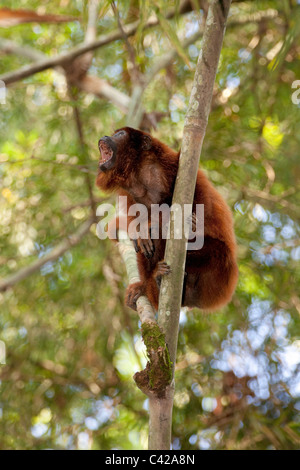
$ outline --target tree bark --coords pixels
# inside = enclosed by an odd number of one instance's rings
[[[173,197],[172,204],[177,204],[183,209],[184,204],[192,204],[194,196],[198,166],[212,100],[213,88],[219,60],[231,0],[212,0],[210,3],[203,37],[203,41],[196,68],[192,90],[185,120],[179,165]],[[171,361],[173,365],[173,377],[175,367],[179,325],[179,319],[181,304],[187,241],[184,237],[180,239],[174,239],[174,217],[171,211],[170,226],[170,238],[167,242],[165,254],[165,260],[171,267],[171,273],[167,276],[163,277],[161,285],[158,318],[158,324],[165,333]],[[170,436],[172,421],[172,407],[169,403],[168,410],[168,417],[163,410],[163,417],[152,418],[152,422],[159,422],[164,419],[164,432]],[[162,449],[170,449],[170,444],[164,439],[156,436],[154,444],[159,446],[151,448]],[[162,413],[162,408],[150,405],[154,413]],[[160,433],[162,428],[157,428],[156,433]],[[171,393],[169,401],[173,400]],[[150,435],[156,432],[151,430]]]
[[[151,450],[165,449],[170,450],[171,434],[170,417],[172,417],[172,412],[174,392],[174,387],[172,386],[167,388],[166,394],[164,398],[158,398],[154,396],[149,398],[149,436],[148,449]]]

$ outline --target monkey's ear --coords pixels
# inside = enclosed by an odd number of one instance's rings
[[[150,149],[152,146],[152,140],[150,136],[146,135],[145,134],[142,138],[142,149],[145,150],[150,150]]]

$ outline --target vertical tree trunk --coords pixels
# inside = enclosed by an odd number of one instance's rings
[[[171,441],[171,424],[173,401],[174,391],[174,387],[168,387],[164,398],[159,398],[155,396],[149,398],[149,433],[148,450],[169,450]]]
[[[203,38],[202,45],[197,64],[188,108],[185,121],[179,167],[174,191],[172,204],[178,204],[183,208],[184,204],[192,204],[194,196],[198,166],[210,110],[214,83],[216,74],[231,0],[212,0],[210,3]],[[173,366],[173,377],[175,367],[180,313],[186,254],[186,239],[174,239],[174,217],[170,219],[171,239],[167,241],[165,256],[166,262],[171,266],[172,272],[167,276],[163,277],[161,285],[158,318],[158,322],[164,333]],[[170,449],[170,443],[160,435],[162,431],[171,437],[172,409],[174,389],[174,379],[167,392],[170,402],[168,406],[168,416],[165,412],[165,407],[160,407],[151,403],[154,398],[150,398],[150,412],[162,415],[149,418],[151,423],[157,423],[157,429],[150,429],[149,438],[149,449]],[[163,420],[164,427],[160,428]]]

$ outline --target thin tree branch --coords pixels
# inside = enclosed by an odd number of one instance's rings
[[[104,98],[110,101],[119,108],[125,115],[128,111],[130,99],[126,94],[113,87],[108,83],[104,80],[95,76],[91,75],[87,75],[75,84],[82,90],[87,93],[91,93],[100,98]]]
[[[142,336],[146,347],[148,362],[144,370],[135,374],[134,379],[140,390],[147,395],[157,410],[157,405],[162,413],[166,414],[169,408],[168,389],[172,376],[172,367],[168,350],[165,340],[165,335],[159,327],[155,318],[155,312],[151,304],[146,296],[140,296],[137,301],[137,310],[141,323]],[[129,238],[127,232],[119,231],[119,250],[125,264],[128,276],[129,284],[140,281],[137,264],[136,253],[131,240]],[[159,404],[155,401],[158,397],[160,398]],[[151,431],[151,424],[149,428]]]
[[[85,221],[75,232],[64,239],[55,247],[49,252],[38,259],[30,265],[23,268],[18,271],[5,279],[0,280],[0,291],[4,291],[26,278],[38,270],[47,263],[54,261],[61,256],[67,251],[71,248],[80,243],[84,236],[89,232],[91,225],[95,222],[95,218],[91,216],[91,218]]]
[[[129,60],[129,64],[128,71],[130,75],[133,89],[129,105],[126,122],[135,128],[140,126],[144,114],[144,110],[141,99],[143,92],[144,88],[143,81],[143,76],[140,71],[137,65],[135,57],[135,52],[129,41],[120,19],[119,13],[113,0],[112,4],[112,8],[117,20],[120,31],[121,31],[128,54]]]
[[[24,162],[37,161],[42,163],[68,167],[75,170],[80,171],[84,173],[90,173],[94,174],[94,170],[90,170],[86,165],[79,165],[66,162],[61,162],[54,160],[46,160],[33,155],[30,157],[18,160],[4,160],[0,161],[0,165],[3,164],[23,164]]]
[[[63,208],[62,211],[65,214],[75,209],[82,207],[86,207],[91,206],[91,200],[89,199],[87,200],[73,204],[70,206]],[[95,198],[94,200],[96,204],[102,203],[110,200],[110,197],[104,198],[106,197],[102,197],[100,198]]]
[[[90,93],[100,98],[104,98],[110,101],[125,113],[127,113],[130,101],[130,99],[127,95],[113,87],[106,81],[93,75],[84,75],[81,79],[76,81],[76,86],[86,93]],[[8,54],[15,54],[33,61],[39,61],[47,59],[47,56],[43,53],[31,47],[25,46],[21,46],[13,41],[0,38],[0,50]],[[61,67],[55,67],[56,73],[65,74],[65,70]]]
[[[168,67],[178,55],[178,50],[174,47],[173,49],[157,59],[153,64],[151,68],[142,81],[135,86],[130,103],[128,114],[128,122],[131,122],[133,127],[139,127],[142,120],[142,97],[146,89],[156,75],[163,69]],[[278,11],[273,9],[268,9],[268,10],[230,18],[227,27],[233,27],[250,23],[260,23],[266,20],[278,18]],[[203,36],[203,27],[197,31],[192,36],[187,38],[182,41],[182,46],[184,49],[195,42]]]
[[[110,101],[124,113],[136,118],[134,123],[129,116],[128,121],[134,127],[139,127],[143,115],[134,111],[136,109],[136,103],[141,103],[142,96],[146,88],[160,70],[167,67],[171,64],[178,54],[175,48],[156,60],[145,78],[142,86],[135,87],[133,96],[130,98],[124,93],[113,87],[103,79],[92,75],[83,75],[77,80],[73,77],[77,87],[86,93],[90,93],[100,98],[104,98]],[[27,46],[20,46],[12,41],[5,40],[0,38],[0,48],[7,53],[13,53],[37,61],[41,61],[48,60],[47,56],[40,52]],[[228,28],[253,22],[259,22],[278,17],[278,11],[271,9],[230,18],[228,22]],[[199,30],[192,36],[183,41],[183,47],[185,48],[192,44],[202,36],[203,31]],[[13,79],[13,74],[20,72],[18,71],[7,74],[12,77],[11,84],[20,78]],[[64,73],[62,67],[57,67],[57,72]],[[129,108],[133,110],[129,114]]]
[[[71,65],[71,70],[65,74],[68,84],[68,88],[70,96],[75,102],[75,106],[73,106],[73,113],[75,121],[82,158],[87,164],[88,154],[88,148],[85,142],[82,122],[78,105],[77,104],[77,93],[72,88],[72,86],[69,80],[74,78],[74,72],[76,77],[85,76],[92,62],[93,52],[89,52],[77,58]],[[90,0],[88,6],[88,22],[85,37],[85,43],[88,44],[95,40],[96,34],[96,26],[99,3],[99,0]],[[96,204],[93,190],[93,186],[90,175],[86,172],[85,179],[91,203],[91,210],[94,217],[96,213]],[[77,67],[80,70],[78,75]],[[72,77],[69,77],[71,73]]]
[[[86,75],[92,63],[93,57],[93,50],[79,56],[70,62],[71,61],[66,62],[63,66],[67,77],[68,83],[77,83],[80,79]],[[88,3],[88,16],[87,27],[85,35],[84,44],[88,45],[89,44],[93,43],[96,39],[97,26],[96,25],[97,21],[99,4],[99,0],[90,0]]]
[[[127,232],[119,231],[119,242],[118,244],[119,250],[126,267],[128,278],[128,283],[132,284],[140,281],[138,270],[136,255],[136,252],[131,241],[128,236]],[[140,318],[142,324],[146,322],[152,322],[156,323],[155,317],[155,313],[149,301],[146,296],[141,296],[137,301],[137,311]]]
[[[91,43],[85,44],[85,43],[75,47],[66,53],[55,56],[21,68],[18,70],[0,76],[0,80],[4,81],[7,86],[17,81],[21,80],[39,72],[58,66],[65,66],[81,55],[97,49],[117,40],[122,39],[122,33],[119,29],[100,37]],[[140,22],[139,20],[128,25],[124,25],[123,29],[127,37],[134,35],[138,28]],[[149,18],[144,27],[145,30],[156,26],[160,23],[155,15],[154,15]],[[179,13],[190,11],[191,7],[189,7],[189,1],[184,0],[179,9]],[[172,8],[166,15],[166,19],[171,19],[176,14],[176,9]]]
[[[239,189],[243,193],[247,195],[247,198],[252,199],[256,201],[258,200],[262,200],[266,202],[274,205],[280,204],[293,214],[294,217],[299,218],[299,206],[283,198],[282,195],[273,195],[267,192],[256,189],[254,189],[247,187],[240,187],[236,189]]]
[[[133,85],[138,84],[142,81],[142,75],[136,63],[135,54],[134,48],[133,48],[128,39],[128,36],[124,30],[123,26],[121,22],[119,13],[114,1],[113,0],[111,4],[114,13],[117,20],[118,25],[124,41],[125,43],[129,58],[129,62],[131,70],[129,70],[129,71]]]
[[[88,148],[84,141],[83,128],[79,110],[78,106],[74,105],[73,110],[74,116],[77,130],[79,142],[81,150],[82,157],[87,164],[87,154]],[[85,174],[85,179],[88,191],[90,197],[91,207],[92,214],[96,215],[96,203],[93,191],[93,186],[90,175],[87,171]],[[76,96],[72,91],[71,87],[69,87],[69,92],[71,96],[76,101]]]
[[[97,24],[98,14],[99,4],[99,0],[89,0],[88,5],[88,19],[86,32],[85,37],[85,42],[87,43],[91,43],[96,40],[97,30]]]
[[[15,54],[28,59],[32,61],[37,61],[44,60],[47,56],[43,53],[31,47],[23,45],[20,45],[13,41],[7,39],[1,38],[0,39],[0,49],[3,53],[8,54]]]

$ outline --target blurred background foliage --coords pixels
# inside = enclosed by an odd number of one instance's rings
[[[239,251],[239,283],[232,302],[220,312],[205,316],[197,310],[181,312],[172,445],[174,449],[298,449],[300,442],[299,426],[300,394],[299,286],[300,282],[299,186],[300,106],[292,100],[294,80],[300,80],[299,1],[293,0],[233,1],[218,72],[210,117],[200,165],[233,209]],[[118,250],[111,242],[97,239],[95,222],[73,246],[0,294],[0,335],[3,362],[0,366],[0,449],[146,449],[148,428],[147,400],[135,386],[131,375],[145,365],[145,354],[141,340],[137,315],[123,305],[127,277]],[[2,281],[46,255],[71,235],[77,233],[101,200],[115,201],[95,188],[99,137],[125,125],[126,116],[120,107],[106,99],[67,87],[65,78],[59,71],[49,69],[12,84],[6,91],[6,100],[0,104],[0,268]],[[174,60],[152,77],[142,97],[144,110],[157,116],[152,133],[175,149],[179,148],[195,65],[201,46],[201,37],[186,48],[181,45],[203,24],[207,3],[192,1],[185,13],[180,13],[178,1],[167,3],[177,11],[174,18],[163,20],[167,10],[165,1],[121,0],[115,3],[122,25],[139,20],[137,31],[129,40],[118,39],[94,51],[89,71],[130,98],[135,88],[129,51],[134,51],[135,67],[141,75],[150,73],[156,61],[172,50],[176,51]],[[13,9],[27,9],[43,14],[71,15],[79,19],[60,23],[30,22],[0,28],[0,75],[13,71],[31,62],[25,53],[9,53],[2,41],[12,41],[24,51],[26,47],[50,57],[65,52],[84,41],[88,15],[88,4],[81,0],[7,0],[4,5]],[[109,2],[101,1],[97,21],[97,37],[118,30],[118,22]],[[156,12],[160,21],[157,27],[145,28],[146,22]]]

